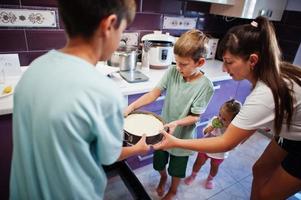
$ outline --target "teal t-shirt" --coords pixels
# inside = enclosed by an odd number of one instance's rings
[[[200,114],[204,112],[213,94],[213,85],[211,81],[204,75],[200,78],[191,82],[186,82],[181,74],[177,70],[175,66],[172,66],[165,74],[157,86],[161,91],[166,91],[166,95],[163,108],[162,115],[163,119],[168,123],[172,121],[184,118],[191,114]],[[183,139],[190,139],[194,137],[194,135],[196,124],[186,126],[178,126],[173,134],[175,137]],[[169,153],[176,156],[187,156],[192,154],[192,151],[178,148],[175,148],[168,150]]]
[[[112,164],[119,157],[122,148],[123,110],[123,98],[118,88],[110,79],[96,71],[94,66],[80,58],[52,50],[34,61],[22,77],[15,90],[13,116],[13,154],[10,185],[10,199],[46,200],[63,199],[102,199],[107,180],[102,165]]]

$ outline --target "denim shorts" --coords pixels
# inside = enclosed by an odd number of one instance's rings
[[[299,179],[301,179],[301,141],[296,141],[290,140],[280,137],[275,137],[275,139],[279,146],[283,149],[288,153],[287,155],[281,163],[283,169],[291,175]]]

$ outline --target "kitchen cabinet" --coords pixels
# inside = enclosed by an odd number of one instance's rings
[[[159,115],[161,115],[161,111],[163,106],[164,100],[164,95],[162,96],[160,96],[156,101],[151,103],[151,104],[142,107],[138,110],[141,110],[153,112]],[[129,95],[128,98],[128,105],[130,104],[145,94],[146,93],[140,93],[142,94]]]
[[[250,93],[252,89],[252,86],[250,82],[246,80],[241,80],[243,81],[239,81],[238,86],[236,92],[235,99],[239,101],[243,104],[244,103],[246,98]]]
[[[12,154],[12,114],[7,114],[9,115],[0,115],[0,175],[1,179],[0,184],[0,199],[4,200],[9,198],[9,186],[10,170]]]

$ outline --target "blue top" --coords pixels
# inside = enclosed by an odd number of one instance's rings
[[[58,199],[102,199],[107,179],[101,164],[109,165],[117,160],[121,152],[122,145],[123,113],[123,98],[117,86],[109,79],[95,70],[94,66],[79,58],[53,50],[34,61],[22,77],[15,90],[14,99],[13,122],[13,154],[10,187],[10,199],[27,199],[34,200],[47,199],[51,200]]]
[[[173,121],[187,117],[189,115],[194,114],[198,115],[203,113],[205,111],[214,91],[212,82],[204,75],[197,79],[190,82],[186,82],[183,77],[178,71],[175,66],[172,66],[165,74],[157,86],[161,91],[166,91],[166,95],[163,108],[162,115],[163,119],[168,123]],[[194,135],[196,124],[185,126],[178,126],[173,134],[175,137],[183,139],[192,139]],[[174,156],[187,156],[193,153],[192,151],[178,148],[174,148],[167,151]]]

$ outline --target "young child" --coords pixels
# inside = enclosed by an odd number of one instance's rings
[[[213,117],[209,124],[205,127],[204,131],[205,137],[214,137],[222,135],[228,126],[241,109],[241,103],[233,99],[224,103],[220,109],[219,116]],[[212,189],[214,186],[213,179],[217,174],[219,167],[223,160],[228,157],[229,152],[214,153],[208,154],[210,153],[205,153],[199,152],[197,156],[196,160],[193,166],[192,174],[184,180],[185,184],[189,185],[193,182],[202,166],[204,165],[208,158],[211,159],[210,165],[210,172],[205,183],[205,189]]]
[[[166,95],[162,112],[162,116],[168,124],[164,125],[169,128],[169,133],[178,138],[185,139],[191,139],[194,135],[196,124],[199,120],[200,114],[204,112],[213,94],[213,84],[198,68],[205,64],[206,47],[208,40],[205,34],[198,30],[190,30],[182,35],[175,44],[174,51],[176,62],[176,66],[171,66],[159,83],[153,90],[139,98],[126,108],[125,115],[139,108],[156,100],[162,92],[166,91]],[[181,179],[185,177],[186,168],[188,160],[188,156],[193,153],[189,150],[176,148],[166,151],[155,151],[153,161],[153,168],[159,172],[161,176],[160,181],[156,190],[159,196],[163,196],[165,192],[164,190],[167,179],[166,165],[169,161],[168,172],[172,178],[171,185],[168,192],[162,199],[171,199],[176,195],[177,189]]]

